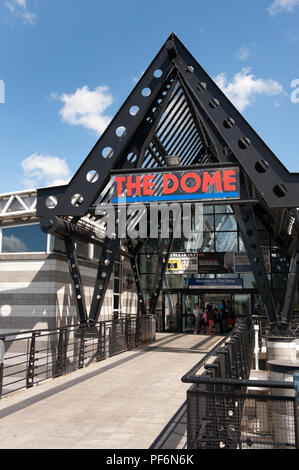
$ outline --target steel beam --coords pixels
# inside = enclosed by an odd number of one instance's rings
[[[119,250],[119,246],[120,242],[119,239],[113,239],[106,237],[99,262],[97,274],[91,306],[89,316],[89,326],[92,327],[98,320],[110,279],[114,266],[114,262]]]
[[[144,244],[146,242],[139,242],[135,248],[134,250],[133,246],[132,241],[129,237],[127,240],[128,251],[135,256],[133,257],[135,258],[130,258],[130,262],[134,277],[135,284],[137,292],[138,300],[138,310],[141,314],[142,315],[146,315],[147,312],[142,289],[139,271],[137,259],[138,253],[141,248]]]
[[[70,239],[65,239],[65,246],[68,264],[72,282],[74,292],[74,296],[75,304],[80,323],[83,326],[87,325],[88,319],[87,315],[85,299],[81,277],[78,262],[74,241]]]
[[[162,288],[163,280],[166,270],[171,250],[173,238],[171,235],[170,239],[161,238],[160,243],[158,254],[158,264],[156,272],[154,278],[150,300],[149,314],[155,315],[158,298]]]

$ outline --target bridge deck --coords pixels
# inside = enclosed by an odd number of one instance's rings
[[[156,342],[141,349],[126,352],[54,380],[47,381],[32,389],[21,391],[0,400],[0,449],[16,448],[43,449],[65,448],[148,449],[155,441],[160,448],[181,448],[185,446],[184,425],[177,420],[182,419],[187,390],[189,385],[181,383],[180,378],[208,352],[221,338],[196,335],[174,334],[158,334]],[[157,438],[168,422],[174,431],[175,438]],[[170,423],[176,413],[176,418]]]

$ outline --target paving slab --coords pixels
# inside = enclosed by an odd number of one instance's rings
[[[31,389],[20,391],[0,399],[0,449],[148,449],[163,429],[184,403],[189,385],[181,382],[181,377],[213,348],[223,337],[186,334],[166,334],[157,334],[157,340],[149,346],[126,352],[61,377],[44,382]],[[177,443],[179,449],[184,445],[178,439],[168,440],[168,445]],[[184,436],[184,430],[180,428],[180,434]]]

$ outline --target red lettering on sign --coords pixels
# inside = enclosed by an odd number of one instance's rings
[[[236,182],[236,170],[232,169],[233,170],[224,170],[223,174],[224,190],[225,191],[236,191]]]
[[[153,182],[154,175],[144,175],[143,180],[143,194],[146,195],[152,195],[154,194],[154,190],[149,188],[154,188],[154,180]]]
[[[176,191],[178,187],[179,183],[177,178],[175,175],[169,174],[164,174],[163,177],[163,194],[170,194]],[[170,181],[174,182],[173,183],[172,187],[169,187],[168,182]]]
[[[128,196],[132,196],[132,190],[135,189],[135,194],[136,196],[140,196],[141,194],[141,176],[139,175],[136,176],[136,180],[134,183],[132,180],[132,176],[128,176],[127,181],[127,194]]]
[[[124,177],[126,176],[117,176],[119,177],[115,177],[114,180],[117,184],[117,196],[121,196],[122,194],[122,182],[124,182],[126,178]]]
[[[202,191],[204,193],[208,192],[208,187],[211,186],[216,185],[216,191],[221,192],[222,192],[222,187],[221,176],[220,171],[215,171],[214,176],[209,173],[205,171],[203,174]]]
[[[199,189],[201,184],[201,180],[200,176],[196,173],[192,172],[188,172],[182,176],[180,184],[183,191],[184,191],[187,193],[191,193],[195,192]],[[194,179],[195,183],[192,187],[188,187],[186,184],[187,179],[188,179],[190,178]]]

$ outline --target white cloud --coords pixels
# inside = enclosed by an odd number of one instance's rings
[[[3,252],[9,253],[16,252],[24,252],[28,251],[28,249],[25,243],[20,239],[12,235],[8,236],[4,236],[2,242],[2,248]]]
[[[113,103],[114,99],[109,91],[109,87],[105,86],[98,86],[94,91],[88,89],[90,88],[86,85],[81,88],[79,88],[72,94],[65,94],[59,95],[56,93],[51,93],[50,98],[52,100],[57,100],[63,103],[63,107],[60,111],[60,115],[63,121],[71,125],[80,125],[86,128],[94,131],[98,134],[102,134],[112,119],[112,116],[105,114],[108,107]]]
[[[299,5],[299,0],[274,0],[268,9],[268,11],[272,17],[279,13],[284,12],[291,12],[293,11],[295,7]]]
[[[246,60],[250,56],[250,52],[249,48],[245,47],[241,47],[236,53],[235,56],[237,59],[242,61]]]
[[[218,74],[214,79],[216,83],[222,90],[225,94],[240,111],[242,111],[248,106],[252,104],[258,95],[275,96],[283,93],[283,88],[278,81],[270,79],[264,79],[256,78],[251,72],[251,68],[249,67],[244,68],[234,76],[231,82],[229,82],[225,73]]]
[[[53,186],[67,184],[71,176],[70,170],[65,159],[53,156],[39,154],[35,153],[24,159],[21,163],[24,172],[23,183],[27,188],[31,188],[47,186]]]
[[[36,16],[34,13],[29,12],[27,5],[27,0],[5,0],[4,4],[7,9],[14,15],[19,18],[20,18],[25,22],[23,23],[35,24]]]

